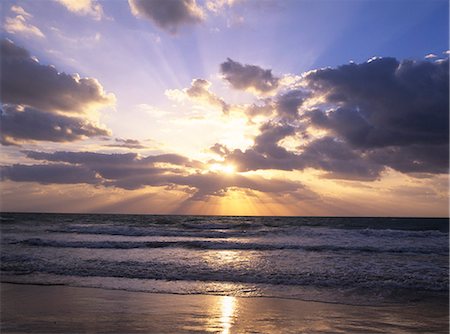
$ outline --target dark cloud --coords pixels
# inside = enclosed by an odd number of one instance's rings
[[[88,137],[101,136],[105,136],[109,135],[109,131],[90,123],[82,118],[74,117],[69,117],[57,114],[47,113],[28,107],[21,107],[14,105],[4,105],[0,115],[0,130],[1,128],[0,142],[4,145],[20,145],[20,143],[31,141],[41,141],[68,142],[82,139]]]
[[[300,90],[292,90],[280,96],[279,96],[276,102],[276,108],[278,115],[284,119],[288,120],[292,120],[298,118],[298,109],[301,105],[305,99],[306,95],[304,91]]]
[[[7,39],[2,39],[0,46],[1,50],[1,54],[3,58],[10,59],[14,59],[26,61],[31,58],[31,56],[27,50],[23,48],[16,46],[11,40]]]
[[[72,164],[80,165],[93,171],[100,176],[99,183],[129,189],[137,189],[147,185],[151,185],[155,186],[169,184],[163,181],[163,175],[170,174],[182,173],[186,167],[196,166],[197,162],[176,154],[166,154],[154,156],[141,157],[135,153],[119,154],[112,154],[89,152],[67,152],[63,151],[51,153],[31,151],[24,151],[27,157],[36,160],[42,160],[50,162],[62,162]],[[157,164],[165,163],[166,165],[162,167]]]
[[[12,145],[30,141],[41,141],[68,142],[96,136],[106,136],[111,135],[109,131],[93,123],[87,117],[86,113],[108,105],[114,102],[115,98],[112,94],[105,94],[102,87],[95,78],[80,78],[76,75],[72,76],[58,71],[55,67],[42,65],[23,48],[17,46],[9,40],[3,39],[0,46],[1,52],[1,70],[0,89],[2,102],[1,121],[1,135],[0,140],[3,145]]]
[[[203,163],[200,162],[195,160],[192,160],[186,157],[176,154],[160,154],[162,155],[149,156],[143,159],[143,161],[154,163],[166,163],[170,164],[183,166],[185,167],[200,168],[204,167]]]
[[[145,157],[142,157],[135,153],[114,153],[78,152],[59,151],[51,153],[25,150],[27,151],[21,151],[29,158],[37,160],[42,160],[56,162],[63,162],[73,164],[83,164],[95,168],[106,166],[111,166],[115,168],[135,168],[140,167],[145,168],[154,166],[157,163],[162,163],[193,168],[201,168],[204,166],[201,162],[176,154],[164,154]]]
[[[129,0],[129,4],[134,15],[143,17],[150,20],[159,27],[173,34],[175,34],[181,26],[186,25],[199,23],[203,20],[204,16],[202,8],[198,6],[195,0]]]
[[[237,170],[244,172],[246,171],[271,169],[291,171],[298,169],[303,169],[303,164],[296,154],[286,152],[287,154],[282,158],[272,158],[251,148],[244,151],[239,149],[235,149],[225,156],[225,161],[236,166]]]
[[[140,159],[137,153],[113,154],[91,152],[75,152],[59,151],[51,153],[35,151],[22,151],[29,158],[36,160],[42,160],[56,162],[63,162],[73,164],[82,164],[91,166],[102,165],[107,165],[109,164],[117,166],[121,166],[133,164]]]
[[[293,170],[303,170],[310,168],[323,171],[323,177],[341,179],[364,180],[374,180],[378,178],[385,167],[376,161],[370,156],[359,150],[354,149],[344,142],[331,137],[325,137],[300,145],[297,152],[289,151],[277,144],[284,138],[295,133],[295,128],[288,125],[277,125],[270,123],[264,125],[261,129],[261,134],[255,138],[255,146],[245,151],[238,150],[230,151],[225,148],[222,149],[222,155],[228,163],[232,163],[237,166],[238,170],[245,171],[271,169],[292,171]]]
[[[404,173],[420,173],[443,174],[448,173],[449,169],[449,149],[448,144],[443,144],[441,145],[420,145],[398,146],[388,147],[371,150],[367,153],[368,157],[373,161]]]
[[[275,111],[275,106],[271,98],[268,98],[257,101],[257,102],[252,104],[245,109],[246,114],[251,118],[252,117],[260,115],[268,116],[272,116],[274,109]]]
[[[447,173],[449,164],[449,92],[448,59],[438,62],[397,61],[393,58],[376,58],[366,63],[345,65],[334,69],[328,68],[309,72],[305,77],[307,91],[295,89],[286,92],[276,98],[275,106],[279,122],[268,122],[262,126],[253,146],[245,151],[237,150],[231,151],[224,147],[214,146],[217,152],[228,161],[236,164],[241,171],[264,169],[297,170],[311,168],[323,171],[323,176],[331,178],[368,180],[376,180],[387,167],[405,173]],[[304,136],[307,127],[326,129],[328,135],[310,141],[310,136]],[[298,145],[296,151],[289,151],[280,144],[283,139],[290,136],[298,139]],[[320,101],[313,110],[302,107],[306,100],[311,106],[314,101]]]
[[[296,131],[296,128],[290,125],[284,124],[280,124],[270,122],[263,124],[260,128],[260,133],[255,139],[253,149],[259,153],[265,154],[266,156],[278,159],[282,159],[290,154],[283,148],[278,145],[279,141],[291,135],[294,135]]]
[[[208,196],[214,195],[217,196],[223,196],[229,188],[237,188],[254,190],[266,193],[274,193],[278,194],[289,193],[293,193],[304,188],[304,186],[299,183],[274,179],[270,180],[255,176],[250,177],[241,175],[227,176],[215,173],[198,173],[185,176],[181,176],[181,175],[169,177],[168,179],[171,183],[197,188],[198,190],[192,199],[202,199]]]
[[[1,73],[0,90],[3,103],[23,105],[27,105],[39,110],[47,112],[80,113],[84,113],[90,110],[109,105],[113,103],[115,99],[113,94],[105,94],[103,88],[97,80],[92,78],[81,78],[76,75],[70,75],[60,72],[54,67],[40,64],[35,58],[31,57],[27,50],[17,46],[9,40],[3,39],[0,46],[1,50]]]
[[[62,164],[34,165],[24,165],[16,164],[11,166],[1,166],[0,168],[2,180],[8,179],[9,180],[19,182],[38,182],[44,184],[76,184],[80,183],[95,184],[100,181],[95,172],[83,166],[78,166]]]
[[[311,119],[314,125],[331,130],[355,147],[371,148],[393,146],[405,146],[414,144],[429,145],[439,145],[448,143],[449,125],[449,74],[448,60],[439,63],[433,62],[416,62],[407,60],[400,62],[393,58],[378,58],[366,63],[345,65],[334,69],[327,69],[315,71],[305,77],[314,94],[324,94],[328,102],[338,105],[338,107],[326,113],[318,111]]]
[[[302,163],[304,168],[311,168],[321,170],[325,172],[324,177],[329,178],[359,180],[364,180],[369,181],[378,179],[384,168],[383,164],[378,163],[372,160],[368,155],[361,151],[354,149],[344,142],[332,137],[324,137],[307,144],[301,153],[298,158]]]
[[[212,85],[209,81],[202,79],[194,79],[191,84],[191,87],[185,90],[186,94],[192,99],[209,105],[216,106],[220,107],[224,113],[228,113],[230,107],[224,100],[213,93],[208,88]]]
[[[239,171],[247,171],[265,169],[291,170],[304,168],[304,164],[296,153],[288,151],[279,145],[280,141],[288,136],[295,135],[296,131],[295,127],[287,124],[271,122],[269,121],[261,126],[259,135],[254,140],[254,145],[250,148],[244,151],[237,149],[231,151],[227,148],[221,145],[216,144],[211,149],[223,157],[226,162],[235,165]]]
[[[210,149],[211,151],[221,156],[223,156],[230,153],[229,149],[224,145],[217,143],[210,147]]]
[[[229,58],[226,59],[228,60],[220,65],[220,70],[224,77],[231,85],[234,89],[255,91],[258,93],[267,93],[273,91],[278,87],[279,79],[273,76],[271,70],[267,70],[255,65],[244,64],[244,65]]]
[[[444,173],[448,172],[449,151],[448,147],[449,135],[449,72],[448,59],[440,62],[416,61],[405,60],[400,62],[393,58],[378,58],[362,64],[351,64],[332,69],[316,70],[305,77],[314,94],[324,94],[328,103],[339,106],[328,111],[317,110],[310,113],[310,121],[314,126],[327,129],[355,148],[365,150],[368,157],[375,162],[402,172]]]
[[[138,140],[130,139],[115,138],[114,143],[105,145],[104,146],[110,147],[114,147],[132,149],[143,149],[147,147],[143,145]]]
[[[117,187],[125,189],[136,189],[148,186],[186,187],[193,195],[192,199],[203,199],[209,196],[221,196],[230,188],[248,189],[273,194],[290,194],[298,196],[297,192],[304,192],[304,196],[310,197],[313,193],[307,189],[301,183],[274,179],[269,180],[258,176],[228,175],[212,172],[205,172],[205,165],[176,154],[166,154],[154,156],[141,157],[134,153],[122,154],[110,154],[87,152],[59,152],[51,153],[31,151],[23,151],[28,158],[47,162],[44,164],[27,166],[23,165],[2,166],[2,178],[18,182],[61,183],[86,183]],[[72,171],[74,175],[68,176]]]
[[[241,171],[248,171],[262,169],[272,169],[285,170],[304,169],[304,164],[296,153],[288,151],[278,144],[281,140],[296,133],[296,127],[286,124],[270,122],[263,124],[260,128],[260,134],[255,138],[253,146],[244,152],[238,149],[231,151],[224,147],[220,147],[220,151],[223,158],[228,162],[233,164]],[[216,144],[213,148],[219,148]]]

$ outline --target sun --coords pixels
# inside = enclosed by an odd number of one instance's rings
[[[236,167],[230,164],[224,164],[214,163],[209,166],[209,171],[220,173],[228,174],[230,175],[235,173],[236,171]]]

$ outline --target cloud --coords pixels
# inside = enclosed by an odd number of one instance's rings
[[[381,173],[384,169],[384,165],[374,161],[362,151],[355,150],[344,142],[332,137],[325,137],[315,140],[305,145],[301,153],[298,158],[302,163],[304,168],[311,168],[321,170],[325,172],[322,176],[326,178],[343,179],[370,181],[378,179]]]
[[[221,98],[209,90],[211,83],[204,79],[195,79],[191,81],[191,86],[182,90],[178,89],[169,89],[165,91],[165,95],[170,99],[179,102],[181,102],[187,99],[192,101],[197,102],[210,107],[217,107],[221,109],[223,113],[227,114],[232,106],[228,104]]]
[[[216,106],[222,109],[223,113],[228,113],[230,107],[224,100],[213,93],[208,88],[212,85],[209,81],[202,79],[194,79],[191,84],[191,87],[185,90],[185,93],[192,99],[208,105]]]
[[[198,161],[189,159],[189,158],[176,154],[160,154],[162,155],[150,156],[143,158],[143,161],[147,162],[156,163],[165,163],[187,167],[200,169],[204,167],[204,164]]]
[[[112,94],[106,94],[101,85],[95,78],[81,78],[77,75],[71,75],[58,71],[55,67],[51,66],[42,65],[24,49],[5,39],[1,40],[1,68],[2,72],[1,81],[1,90],[2,102],[6,103],[27,105],[43,111],[52,112],[70,113],[75,114],[86,113],[92,110],[111,105],[115,102],[115,96]]]
[[[231,188],[236,188],[247,189],[261,192],[274,194],[293,193],[299,191],[297,190],[305,189],[303,185],[298,182],[294,182],[275,179],[267,179],[257,176],[250,176],[236,175],[232,177],[210,172],[205,174],[197,173],[184,176],[179,175],[170,177],[169,176],[168,181],[174,184],[197,188],[197,192],[193,195],[192,199],[197,200],[202,200],[209,196],[222,196]]]
[[[273,113],[275,109],[275,105],[271,98],[264,98],[266,99],[261,99],[250,105],[245,108],[245,113],[251,118],[260,115],[267,116],[271,116]]]
[[[181,102],[185,100],[187,96],[185,91],[178,89],[169,89],[165,90],[165,95],[170,99],[177,102]]]
[[[26,21],[33,16],[25,11],[22,7],[13,5],[11,8],[11,12],[15,13],[17,15],[14,17],[6,17],[3,27],[5,31],[11,34],[19,34],[27,36],[32,38],[35,37],[40,38],[44,38],[45,36],[41,30],[37,27]]]
[[[290,171],[311,168],[325,172],[321,176],[328,178],[363,180],[373,180],[378,178],[384,167],[359,151],[353,149],[344,142],[331,137],[325,137],[301,144],[300,143],[297,152],[289,151],[279,144],[285,138],[296,134],[298,130],[295,126],[279,123],[268,122],[261,126],[260,133],[255,139],[254,146],[244,151],[237,149],[231,151],[227,148],[217,144],[210,149],[224,158],[226,163],[234,164],[241,171],[262,170],[269,169]]]
[[[206,8],[210,11],[216,13],[220,12],[221,11],[225,8],[227,7],[231,7],[240,0],[207,0],[206,3]]]
[[[88,169],[82,166],[76,166],[61,164],[35,165],[23,165],[18,164],[10,166],[0,166],[2,180],[9,180],[19,182],[38,182],[42,184],[75,184],[80,183],[95,184],[99,181],[94,171]]]
[[[143,149],[147,147],[143,145],[137,140],[129,139],[115,138],[115,143],[113,144],[104,145],[104,146],[111,147],[125,148],[132,149]]]
[[[418,173],[441,174],[446,174],[449,170],[449,148],[448,144],[434,145],[430,145],[412,144],[414,145],[402,146],[395,146],[372,150],[367,153],[368,156],[371,160],[404,173]]]
[[[129,0],[129,5],[134,16],[146,18],[150,20],[160,28],[172,34],[176,34],[181,26],[196,24],[202,22],[205,16],[203,9],[199,6],[197,4],[195,0],[154,0],[150,1],[142,0]]]
[[[367,150],[377,162],[382,163],[380,157],[395,152],[397,161],[389,163],[392,159],[386,159],[386,165],[403,172],[418,170],[431,173],[444,172],[448,167],[449,107],[449,94],[448,59],[438,62],[418,62],[406,60],[400,62],[393,58],[378,58],[366,63],[345,65],[334,69],[325,69],[312,72],[305,77],[314,94],[324,95],[327,102],[335,107],[325,110],[316,110],[309,113],[311,124],[317,127],[328,130],[355,148]],[[433,156],[436,152],[441,155],[441,159]]]
[[[260,134],[255,138],[253,147],[255,151],[264,154],[269,157],[278,158],[282,158],[287,156],[288,152],[283,148],[277,145],[280,141],[286,137],[295,134],[296,129],[293,126],[285,124],[278,124],[269,122],[264,124],[260,128]]]
[[[245,21],[243,14],[242,16],[243,11],[238,9],[239,10],[232,10],[232,7],[239,3],[243,3],[245,1],[237,0],[206,0],[204,4],[206,10],[212,13],[216,16],[221,16],[225,19],[227,28],[232,28],[230,27],[242,25]],[[220,31],[219,27],[215,27],[210,30],[216,32]]]
[[[10,9],[11,11],[17,15],[21,15],[21,16],[29,18],[33,16],[24,9],[24,8],[19,6],[13,5]]]
[[[279,142],[283,139],[289,136],[294,135],[296,131],[295,127],[287,124],[275,123],[269,121],[261,126],[259,135],[254,140],[254,145],[250,148],[244,151],[237,149],[231,151],[227,148],[217,144],[212,147],[213,151],[223,157],[226,163],[230,163],[236,166],[238,170],[245,171],[269,169],[288,170],[301,169],[305,168],[305,164],[297,154],[288,151],[284,148],[279,146]]]
[[[278,95],[275,99],[276,119],[265,123],[261,126],[252,146],[246,150],[231,150],[219,144],[213,146],[212,150],[230,163],[234,163],[242,171],[269,169],[290,170],[303,170],[309,167],[323,172],[322,177],[343,179],[374,180],[380,178],[383,171],[389,168],[405,173],[420,173],[439,174],[448,172],[449,151],[448,147],[449,129],[449,96],[448,59],[440,62],[397,60],[393,58],[373,58],[368,62],[312,71],[304,75],[303,89],[294,88]],[[287,150],[282,143],[288,136],[299,142],[295,149]],[[322,131],[318,136],[317,129]]]
[[[205,166],[201,163],[176,154],[167,154],[145,157],[141,157],[134,153],[122,154],[109,154],[89,152],[57,152],[51,153],[31,151],[22,151],[28,158],[46,162],[38,165],[14,165],[1,167],[2,179],[18,182],[58,183],[85,183],[116,187],[129,190],[141,188],[147,186],[188,187],[192,200],[203,200],[210,196],[222,196],[231,188],[247,189],[272,194],[290,194],[302,197],[310,197],[313,193],[298,182],[293,182],[288,180],[268,179],[258,176],[228,175],[212,172],[205,172]]]
[[[210,147],[210,149],[211,151],[221,156],[222,156],[226,155],[230,153],[229,149],[224,145],[217,143]]]
[[[245,90],[257,93],[268,93],[274,91],[278,86],[279,82],[279,78],[273,76],[271,70],[267,70],[255,65],[242,64],[227,57],[227,61],[220,65],[220,70],[225,80],[229,82],[234,89]]]
[[[154,173],[156,171],[160,172],[169,171],[175,172],[174,167],[200,168],[204,165],[202,163],[177,154],[164,154],[146,157],[142,157],[135,153],[117,154],[112,154],[89,152],[72,152],[60,151],[52,153],[29,151],[24,151],[27,157],[36,160],[44,160],[54,162],[63,162],[71,164],[82,164],[101,173],[106,178],[115,178],[119,175],[126,175],[135,176],[140,173],[146,174],[148,172]],[[158,167],[159,164],[165,164],[165,167]]]
[[[83,15],[90,16],[96,20],[100,20],[104,16],[102,6],[95,1],[89,0],[53,0],[64,6],[69,11],[78,15]]]
[[[63,162],[73,164],[83,164],[92,166],[99,165],[107,165],[109,164],[119,166],[131,164],[138,160],[138,155],[135,153],[115,154],[111,154],[88,152],[75,152],[59,151],[51,153],[35,151],[23,151],[27,157],[32,159],[59,162]]]
[[[0,140],[1,144],[6,145],[19,145],[24,142],[35,141],[69,142],[95,136],[106,136],[110,134],[108,130],[91,123],[81,118],[48,113],[28,107],[20,107],[16,105],[4,105],[0,115],[0,127],[1,131]]]
[[[1,126],[2,131],[0,140],[3,145],[19,145],[24,142],[39,141],[68,142],[96,136],[106,136],[110,134],[108,130],[94,123],[92,119],[98,108],[109,106],[115,102],[114,94],[106,94],[98,81],[91,78],[81,78],[77,75],[72,76],[58,71],[55,67],[42,65],[25,49],[15,45],[11,40],[3,39],[1,43],[1,68],[0,91],[2,99]]]
[[[306,95],[304,91],[300,90],[292,90],[280,96],[279,96],[276,102],[276,108],[278,115],[284,119],[293,120],[298,118],[298,109],[301,105],[305,99]]]
[[[425,56],[425,59],[430,59],[437,58],[437,55],[432,53],[428,54]]]
[[[448,99],[449,83],[448,73],[449,69],[448,60],[439,63],[406,61],[400,62],[393,58],[380,58],[367,63],[344,65],[335,69],[318,70],[309,74],[306,79],[315,94],[325,94],[327,102],[339,106],[312,120],[314,124],[332,130],[354,146],[370,148],[396,145],[425,144],[442,144],[448,142],[449,125],[449,103]]]

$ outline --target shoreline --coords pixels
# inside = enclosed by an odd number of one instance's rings
[[[225,297],[229,297],[246,299],[250,298],[259,299],[257,298],[287,300],[311,303],[316,303],[336,305],[355,307],[372,307],[377,308],[403,306],[414,306],[415,304],[423,302],[428,303],[439,300],[443,306],[449,306],[450,300],[439,293],[434,296],[428,296],[418,300],[402,302],[401,301],[397,301],[370,303],[354,303],[342,301],[320,300],[311,299],[296,297],[277,296],[265,295],[242,295],[234,296],[225,294],[196,292],[188,293],[186,292],[152,291],[133,289],[106,287],[83,285],[79,285],[67,283],[50,283],[26,282],[4,281],[0,280],[0,286],[4,284],[11,285],[24,285],[28,286],[44,287],[59,286],[71,288],[94,289],[109,291],[121,291],[125,292],[162,295],[189,296],[202,296]]]
[[[1,333],[27,332],[66,333],[93,332],[124,333],[155,333],[212,332],[232,333],[237,332],[288,333],[305,332],[312,333],[335,332],[349,333],[374,332],[408,333],[448,333],[448,307],[434,305],[430,302],[404,305],[358,306],[272,297],[238,297],[196,294],[174,294],[117,290],[89,287],[76,287],[65,285],[41,285],[2,282],[1,286]]]

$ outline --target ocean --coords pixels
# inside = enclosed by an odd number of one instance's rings
[[[422,300],[448,300],[449,286],[449,221],[445,218],[365,218],[297,217],[179,216],[85,214],[1,213],[1,282],[12,283],[58,285],[172,294],[199,294],[244,297],[274,297],[356,305],[378,305],[412,303]]]

